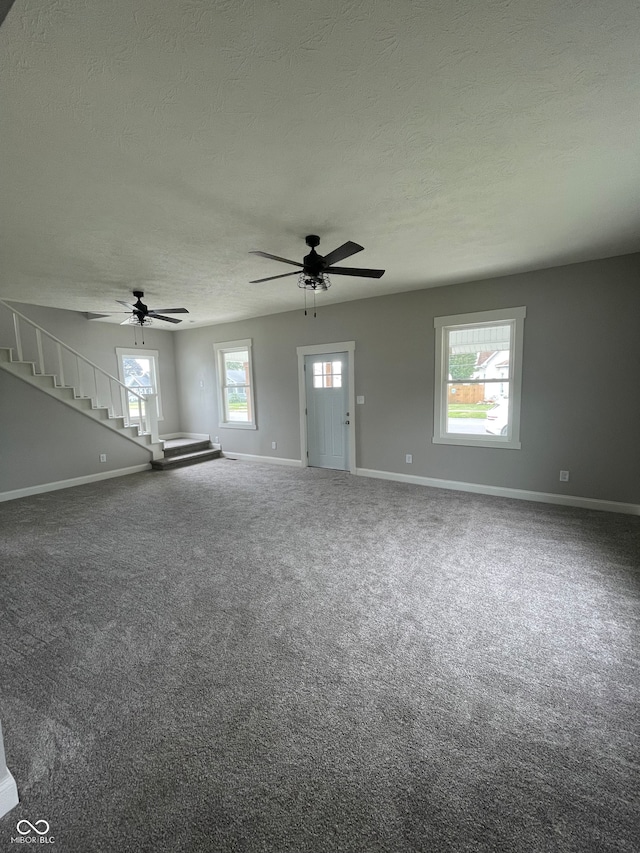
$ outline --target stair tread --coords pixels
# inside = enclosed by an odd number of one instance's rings
[[[213,453],[219,453],[218,449],[211,448],[207,448],[201,450],[180,454],[173,455],[165,458],[174,460],[176,459],[193,458],[202,456]]]
[[[199,439],[179,438],[177,439],[168,439],[164,440],[164,452],[165,458],[168,458],[185,455],[187,453],[212,449],[210,439]]]
[[[177,467],[199,461],[209,460],[219,458],[221,454],[220,450],[213,448],[209,448],[182,454],[168,456],[152,461],[153,468],[162,470],[173,467]]]

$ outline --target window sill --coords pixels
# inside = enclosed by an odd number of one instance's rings
[[[489,437],[482,437],[474,438],[462,436],[432,437],[432,443],[437,444],[441,444],[474,447],[484,447],[519,450],[521,449],[521,443],[518,441],[502,439],[498,437],[492,439]]]
[[[234,429],[243,429],[256,430],[257,426],[254,422],[253,424],[236,422],[221,422],[218,426],[223,429],[229,428]]]

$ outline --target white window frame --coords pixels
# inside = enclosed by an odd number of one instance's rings
[[[245,339],[241,340],[214,343],[214,350],[216,363],[219,421],[218,426],[222,428],[245,429],[257,430],[257,425],[254,392],[254,376],[252,360],[252,339]],[[248,383],[247,387],[250,409],[254,420],[244,422],[226,420],[225,393],[226,386],[224,382],[225,373],[224,366],[224,354],[232,351],[247,350],[249,370]]]
[[[510,308],[441,317],[434,318],[435,342],[434,428],[432,442],[438,444],[490,447],[506,449],[521,449],[520,436],[520,418],[522,379],[522,363],[524,328],[526,310],[524,306]],[[447,413],[448,375],[444,375],[447,363],[447,348],[448,333],[452,331],[496,324],[511,326],[509,373],[503,380],[509,383],[509,399],[508,434],[504,436],[495,436],[488,434],[452,434],[447,431]]]
[[[123,363],[123,357],[137,358],[141,356],[150,358],[153,365],[153,374],[157,406],[157,417],[159,421],[163,419],[162,401],[159,377],[159,350],[154,350],[144,349],[137,347],[133,349],[117,347],[116,350],[119,379],[125,385],[125,375]],[[135,392],[137,388],[133,387],[130,389]]]

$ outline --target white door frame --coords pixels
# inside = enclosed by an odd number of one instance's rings
[[[340,342],[297,347],[299,392],[300,414],[301,462],[303,467],[308,467],[307,446],[307,420],[306,411],[307,407],[304,363],[306,355],[317,355],[346,352],[348,356],[348,395],[349,417],[350,424],[348,432],[349,464],[349,473],[356,474],[355,404],[355,370],[354,363],[355,341]]]

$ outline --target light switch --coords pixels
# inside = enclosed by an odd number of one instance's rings
[[[365,397],[363,396],[357,396],[356,400],[357,404],[364,404],[365,402]]]

